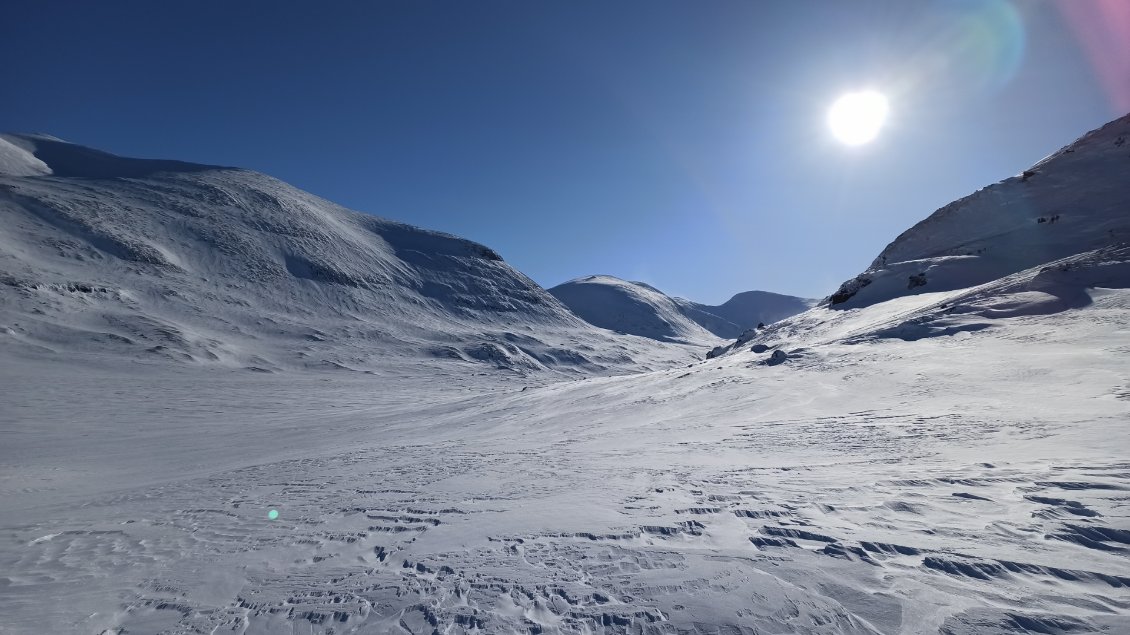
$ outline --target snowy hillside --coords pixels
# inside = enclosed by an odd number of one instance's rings
[[[866,306],[903,295],[946,291],[974,286],[1045,263],[1130,239],[1130,114],[1089,133],[1019,174],[943,207],[892,241],[864,273],[844,283],[830,298],[831,305],[846,308]]]
[[[1016,176],[947,205],[896,238],[863,273],[846,282],[819,306],[711,352],[711,357],[752,347],[759,355],[788,350],[837,341],[895,337],[907,340],[991,328],[1004,318],[1045,315],[1089,305],[1094,288],[1125,288],[1130,282],[1127,271],[1130,250],[1130,114],[1089,133]]]
[[[487,247],[455,237],[353,212],[256,172],[172,161],[128,159],[43,136],[3,135],[0,144],[0,349],[24,355],[69,358],[114,354],[145,362],[161,360],[272,371],[293,368],[379,369],[420,358],[505,368],[521,372],[555,369],[589,373],[653,367],[695,357],[700,351],[634,338],[616,337],[587,325]]]
[[[591,324],[614,331],[636,335],[662,341],[678,341],[713,343],[717,338],[686,315],[675,299],[644,283],[625,281],[615,277],[600,275],[575,279],[549,289],[549,293],[553,295],[574,313]]]
[[[112,179],[46,176],[34,159],[9,150],[4,162],[23,174],[3,180],[0,407],[0,633],[161,633],[704,635],[761,633],[811,635],[1121,635],[1130,632],[1130,248],[1123,233],[1130,204],[1123,118],[1041,163],[1026,180],[1012,179],[948,207],[894,241],[874,266],[830,301],[746,335],[715,359],[628,375],[567,377],[419,356],[448,333],[454,356],[467,356],[468,338],[500,344],[520,335],[523,351],[565,340],[586,354],[663,355],[693,348],[594,329],[476,244],[354,214],[254,173],[216,168]],[[646,305],[636,326],[671,342],[699,332],[675,301],[646,286],[597,277],[572,287]],[[242,359],[255,353],[278,365],[376,352],[408,359],[394,372],[365,357],[380,373],[246,372]],[[147,355],[192,361],[139,364]],[[169,352],[142,349],[163,336]]]
[[[714,342],[717,338],[732,339],[761,323],[770,323],[801,312],[812,306],[816,302],[796,297],[760,291],[739,293],[722,305],[710,306],[667,295],[645,283],[625,281],[612,276],[601,275],[578,278],[549,289],[553,295],[578,316],[590,323],[611,330],[665,341]]]
[[[775,366],[759,363],[762,356],[732,355],[687,369],[557,383],[524,390],[487,376],[470,386],[455,372],[414,378],[294,373],[267,375],[167,365],[160,373],[113,365],[96,373],[62,364],[0,364],[0,379],[8,390],[0,466],[0,609],[5,633],[433,633],[702,634],[720,633],[1021,635],[1130,632],[1130,519],[1126,511],[1130,406],[1130,292],[1095,289],[1086,307],[1032,318],[1001,318],[998,328],[914,341],[886,339],[816,345]]]

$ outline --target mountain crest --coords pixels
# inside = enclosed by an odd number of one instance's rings
[[[665,346],[655,341],[613,336],[578,319],[540,286],[504,262],[497,252],[476,242],[349,210],[254,171],[173,161],[126,158],[41,135],[1,135],[0,144],[0,318],[0,347],[35,355],[120,354],[143,361],[159,360],[277,370],[308,367],[375,369],[410,360],[486,364],[523,373],[547,369],[584,373],[638,370],[697,357],[696,348]]]
[[[815,303],[811,300],[761,291],[741,292],[722,305],[715,306],[700,304],[683,298],[668,296],[652,286],[641,282],[630,282],[608,275],[595,275],[575,279],[552,288],[548,291],[576,314],[589,323],[608,329],[664,341],[690,341],[711,343],[719,338],[732,339],[758,324],[774,322],[805,310]]]

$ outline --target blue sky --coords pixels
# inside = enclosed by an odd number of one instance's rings
[[[484,242],[545,287],[596,272],[645,281],[669,293],[713,303],[753,288],[817,297],[862,270],[893,237],[943,204],[1017,172],[1090,129],[1126,112],[1130,64],[1111,29],[1130,27],[1102,14],[1107,0],[1077,0],[1073,15],[1052,0],[931,0],[763,2],[581,1],[563,2],[389,0],[377,2],[69,2],[6,0],[0,54],[5,61],[0,130],[47,133],[116,153],[255,168],[346,206]],[[891,101],[891,118],[875,143],[851,148],[838,144],[825,128],[825,112],[839,93],[866,87],[882,90]]]

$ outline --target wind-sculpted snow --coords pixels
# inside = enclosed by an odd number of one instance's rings
[[[106,152],[69,143],[49,135],[6,135],[0,135],[0,142],[6,142],[21,150],[23,155],[21,162],[25,164],[42,164],[42,168],[14,170],[0,163],[0,175],[23,176],[48,174],[63,177],[98,178],[142,178],[163,173],[186,173],[222,169],[217,166],[204,165],[170,160],[140,159],[117,156]]]
[[[819,307],[762,329],[749,331],[736,341],[710,352],[711,358],[728,353],[753,353],[765,363],[779,363],[805,354],[809,347],[836,342],[859,343],[877,339],[896,338],[911,341],[925,338],[955,335],[1003,326],[1012,318],[1033,318],[1088,306],[1110,291],[1130,288],[1130,244],[1124,243],[1071,256],[970,288],[894,299],[863,309],[845,311]]]
[[[256,172],[177,162],[123,158],[46,137],[7,136],[3,142],[20,161],[0,161],[0,216],[5,228],[0,241],[0,348],[24,355],[116,354],[144,362],[171,361],[274,371],[299,368],[380,369],[426,359],[505,368],[520,372],[559,370],[586,374],[655,368],[697,357],[698,349],[609,334],[579,320],[539,286],[505,263],[495,251],[470,241],[347,210]]]
[[[335,633],[989,634],[1130,633],[1130,427],[1130,254],[1110,205],[1090,221],[1110,236],[1076,228],[1072,240],[994,270],[965,255],[929,256],[941,272],[975,272],[939,289],[931,269],[906,293],[861,295],[852,306],[820,306],[746,334],[708,360],[672,369],[671,362],[692,348],[592,328],[478,244],[351,213],[255,173],[214,169],[125,178],[40,176],[27,158],[9,161],[22,175],[3,178],[0,301],[0,633]],[[1048,182],[1059,157],[1105,147],[1110,127],[1046,162]],[[905,234],[888,253],[926,249]],[[1013,254],[1011,233],[988,247]],[[1076,200],[1091,200],[1078,173]],[[1065,227],[1068,213],[1040,225]],[[1014,185],[1040,182],[1040,169]]]
[[[0,175],[11,176],[33,176],[51,174],[51,169],[44,162],[36,157],[32,150],[34,146],[29,140],[9,135],[0,135]]]
[[[971,633],[1124,632],[1130,628],[1130,523],[1127,516],[1130,377],[1127,366],[1130,292],[1110,289],[1084,307],[1043,315],[1003,318],[997,328],[912,341],[886,338],[819,345],[772,367],[738,354],[672,371],[531,386],[515,377],[422,374],[418,376],[210,373],[189,366],[152,370],[62,368],[45,362],[3,367],[10,391],[1,477],[4,515],[0,533],[0,598],[7,632],[483,633]]]

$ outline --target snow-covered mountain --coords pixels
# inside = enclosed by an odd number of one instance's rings
[[[549,289],[551,293],[574,313],[591,324],[622,333],[627,333],[664,341],[713,342],[718,338],[732,339],[761,323],[770,323],[801,312],[811,307],[816,301],[761,291],[739,293],[722,305],[714,306],[701,304],[682,298],[669,296],[645,283],[627,281],[608,275],[594,275],[575,279]]]
[[[746,331],[762,324],[770,324],[805,311],[816,304],[816,300],[764,291],[755,290],[738,293],[721,305],[707,305],[688,301],[680,298],[675,299],[684,307],[684,313],[716,335],[725,339],[734,339]],[[714,316],[722,318],[722,322],[714,322]]]
[[[469,336],[500,343],[511,332],[548,342],[553,335],[607,352],[691,350],[583,325],[555,301],[514,300],[499,288],[538,291],[472,243],[360,217],[253,173],[210,169],[111,179],[46,176],[53,163],[5,149],[3,163],[25,175],[4,178],[0,248],[6,275],[0,313],[0,574],[0,633],[296,633],[704,635],[716,633],[1022,635],[1130,632],[1130,519],[1126,506],[1130,483],[1130,248],[1123,233],[1130,202],[1124,118],[1058,153],[1031,174],[989,189],[1019,196],[942,213],[900,237],[876,266],[821,305],[760,329],[709,362],[610,377],[526,376],[516,386],[510,372],[410,356],[446,332],[463,355]],[[396,373],[251,373],[203,354],[239,346],[283,359],[389,351],[415,360]],[[133,364],[142,337],[124,328],[147,319],[192,344],[174,344],[200,362]],[[677,303],[625,282],[621,292],[650,304],[662,333],[691,332]],[[207,214],[224,237],[192,238],[193,214]],[[372,313],[396,336],[368,338]],[[381,307],[374,297],[410,302],[409,308]],[[1060,208],[1024,188],[1044,186]],[[439,280],[449,287],[430,295],[426,283]],[[239,284],[249,275],[273,289]],[[1019,207],[1051,216],[1026,218]]]
[[[971,287],[1062,258],[1130,240],[1130,114],[1089,133],[1019,174],[943,207],[896,238],[879,255],[865,272],[846,282],[828,299],[830,305],[842,308],[860,307],[907,295],[945,291]]]
[[[348,210],[254,171],[171,161],[123,158],[42,135],[2,135],[0,145],[0,347],[26,354],[64,356],[112,353],[143,361],[161,359],[268,370],[315,367],[371,370],[405,360],[425,359],[483,363],[521,371],[557,369],[597,372],[645,368],[694,357],[696,350],[607,333],[578,319],[549,294],[482,244]]]
[[[689,318],[676,300],[645,283],[626,281],[612,276],[594,275],[572,280],[551,288],[549,292],[582,319],[596,326],[618,332],[636,335],[662,341],[690,341],[704,343],[714,342],[717,338],[701,325]]]
[[[757,353],[842,340],[854,341],[868,337],[894,337],[912,339],[989,328],[1001,318],[1049,314],[1090,304],[1089,288],[1126,288],[1130,281],[1130,114],[1084,135],[1021,173],[941,208],[890,242],[867,270],[844,283],[818,306],[711,352],[712,357],[754,344]]]

